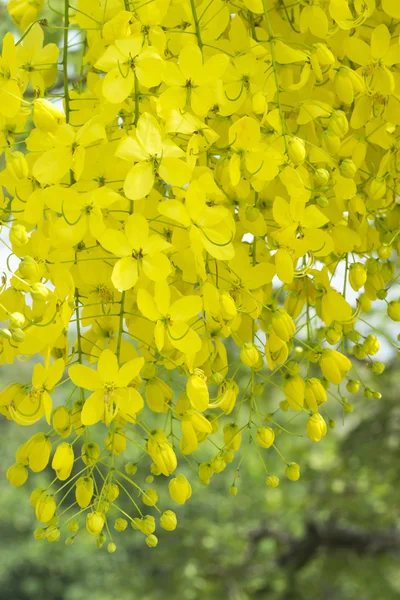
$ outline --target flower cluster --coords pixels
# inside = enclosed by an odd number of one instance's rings
[[[116,548],[111,530],[124,531],[129,525],[144,535],[148,547],[157,545],[156,522],[146,507],[159,512],[161,528],[174,530],[178,521],[173,510],[160,511],[156,488],[146,485],[168,477],[170,498],[181,505],[192,495],[191,485],[177,463],[187,461],[204,485],[233,462],[232,496],[237,494],[242,439],[258,454],[269,488],[279,485],[279,477],[268,469],[271,452],[282,458],[282,472],[293,482],[301,477],[298,463],[282,455],[277,437],[292,434],[290,422],[296,417],[312,442],[319,442],[335,424],[327,406],[338,402],[345,414],[354,410],[346,395],[363,390],[365,398],[380,398],[380,393],[364,385],[349,355],[380,375],[385,365],[373,359],[381,346],[367,317],[375,302],[386,303],[388,319],[400,322],[397,267],[400,244],[400,170],[400,9],[398,0],[373,1],[319,0],[290,2],[266,0],[76,0],[73,7],[65,0],[62,49],[44,39],[50,25],[39,17],[44,1],[10,0],[8,10],[23,33],[19,40],[6,33],[0,58],[0,137],[5,166],[0,175],[1,242],[8,256],[0,294],[0,365],[35,357],[31,381],[14,383],[0,393],[0,411],[22,427],[46,421],[47,431],[36,433],[18,450],[6,477],[17,487],[50,464],[55,478],[46,489],[34,489],[30,501],[42,526],[35,531],[36,538],[57,541],[66,529],[68,545],[85,529],[112,553]],[[79,71],[69,60],[73,38],[82,50]],[[123,495],[132,504],[129,512],[119,500]]]

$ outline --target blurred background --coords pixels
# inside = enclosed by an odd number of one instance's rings
[[[362,392],[352,398],[355,410],[344,419],[339,407],[330,416],[337,420],[337,428],[329,433],[321,444],[314,444],[304,437],[283,436],[278,445],[284,455],[301,464],[302,478],[295,483],[283,479],[279,488],[269,489],[265,483],[266,477],[256,452],[248,452],[241,468],[236,498],[229,494],[237,461],[221,474],[213,477],[208,487],[201,486],[189,466],[180,468],[192,482],[193,495],[185,506],[176,508],[167,496],[165,481],[155,483],[163,509],[172,508],[178,515],[178,529],[171,533],[157,530],[160,545],[150,550],[144,543],[143,536],[129,528],[125,532],[112,534],[118,550],[113,554],[107,554],[106,545],[99,551],[89,535],[78,536],[73,546],[34,541],[33,532],[36,525],[29,498],[32,489],[46,486],[53,476],[50,468],[29,480],[23,488],[11,488],[5,477],[6,470],[13,463],[16,449],[41,427],[24,428],[0,418],[0,598],[6,600],[127,600],[196,599],[215,600],[321,600],[398,600],[400,596],[399,552],[400,548],[399,513],[400,441],[400,372],[392,354],[386,347],[378,358],[389,364],[378,386],[383,395],[382,400],[364,399]],[[6,11],[6,1],[0,0],[0,40],[6,31],[15,31]],[[27,382],[30,377],[32,367],[21,363],[13,369],[12,381]],[[78,64],[82,49],[74,32],[71,62]],[[0,372],[0,389],[10,382],[9,369],[3,366]],[[63,29],[48,29],[47,41],[59,41]],[[62,18],[47,8],[44,14],[51,25]],[[266,387],[266,401],[276,405],[274,394]],[[273,458],[268,465],[272,473],[282,471],[282,463],[275,471]],[[368,372],[360,371],[364,381],[368,386]],[[378,324],[383,317],[376,315],[373,323]],[[51,4],[56,10],[60,3],[54,0]],[[138,479],[147,477],[139,470]],[[296,420],[291,430],[296,433]]]

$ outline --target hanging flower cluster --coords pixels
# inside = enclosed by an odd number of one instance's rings
[[[23,427],[42,421],[45,431],[33,435],[19,450],[6,476],[14,486],[24,484],[29,475],[51,466],[56,477],[47,489],[35,489],[30,499],[40,525],[35,538],[56,542],[65,531],[69,545],[84,528],[112,553],[116,548],[112,534],[133,526],[151,548],[157,544],[156,521],[146,507],[158,510],[160,527],[173,531],[177,523],[173,510],[161,511],[153,481],[167,479],[171,500],[182,505],[191,495],[191,486],[178,465],[188,461],[204,485],[229,465],[233,476],[231,495],[238,493],[236,483],[245,454],[239,452],[242,441],[257,453],[269,487],[277,487],[281,473],[295,482],[300,476],[295,439],[289,459],[282,455],[277,437],[291,434],[290,423],[296,417],[312,442],[319,442],[335,424],[329,416],[329,404],[339,403],[346,414],[354,408],[345,395],[363,390],[365,398],[380,398],[380,393],[362,384],[350,355],[380,375],[385,365],[372,359],[381,346],[365,319],[376,301],[386,304],[388,319],[400,322],[400,303],[396,268],[400,244],[400,5],[398,0],[354,0],[280,0],[75,0],[73,7],[65,0],[62,49],[44,40],[49,24],[39,16],[44,1],[10,0],[8,10],[23,33],[17,41],[10,32],[4,37],[0,62],[0,136],[5,168],[0,174],[0,216],[6,261],[0,296],[0,362],[3,366],[35,358],[31,380],[10,385],[0,393],[0,411]],[[269,455],[276,452],[282,460],[282,472],[269,472]],[[72,46],[83,49],[79,70],[69,60]],[[123,495],[132,503],[129,513],[118,503]],[[146,470],[145,481],[138,480],[137,463]],[[128,451],[138,457],[133,462],[123,458]],[[62,404],[52,403],[55,389]],[[277,402],[267,392],[275,387]]]

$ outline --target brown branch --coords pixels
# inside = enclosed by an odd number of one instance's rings
[[[287,548],[278,556],[277,563],[281,568],[289,568],[295,571],[302,568],[313,559],[320,550],[344,550],[354,552],[360,555],[376,555],[400,551],[400,530],[375,530],[366,531],[343,527],[334,523],[318,524],[311,522],[306,525],[305,534],[300,538],[295,538],[285,533],[266,527],[261,527],[249,533],[249,544],[244,559],[248,563],[254,555],[260,542],[267,538],[274,539]]]

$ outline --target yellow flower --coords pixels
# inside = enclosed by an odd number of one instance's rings
[[[127,197],[132,200],[138,200],[148,195],[154,185],[156,176],[168,184],[176,186],[183,186],[189,182],[191,174],[188,165],[180,159],[184,156],[184,152],[169,140],[163,140],[160,127],[156,119],[150,113],[145,113],[139,118],[135,132],[135,137],[127,137],[122,140],[116,152],[116,156],[125,160],[132,160],[136,163],[127,174],[124,186],[124,191]]]
[[[144,216],[139,214],[129,215],[125,225],[124,231],[108,229],[101,235],[100,242],[105,249],[117,256],[121,256],[114,266],[112,276],[112,281],[116,289],[127,290],[135,286],[139,276],[139,270],[142,269],[146,276],[153,281],[161,281],[167,278],[171,271],[171,267],[168,258],[162,253],[170,248],[170,244],[157,234],[149,235],[149,225]]]
[[[83,425],[88,426],[102,421],[108,425],[120,411],[126,419],[134,422],[137,413],[143,408],[144,404],[142,397],[136,389],[128,386],[131,381],[137,377],[144,363],[144,358],[136,358],[129,361],[119,368],[117,358],[111,350],[104,350],[98,359],[97,372],[83,365],[74,365],[69,368],[69,376],[75,385],[93,392],[85,402],[82,412],[81,419]]]

